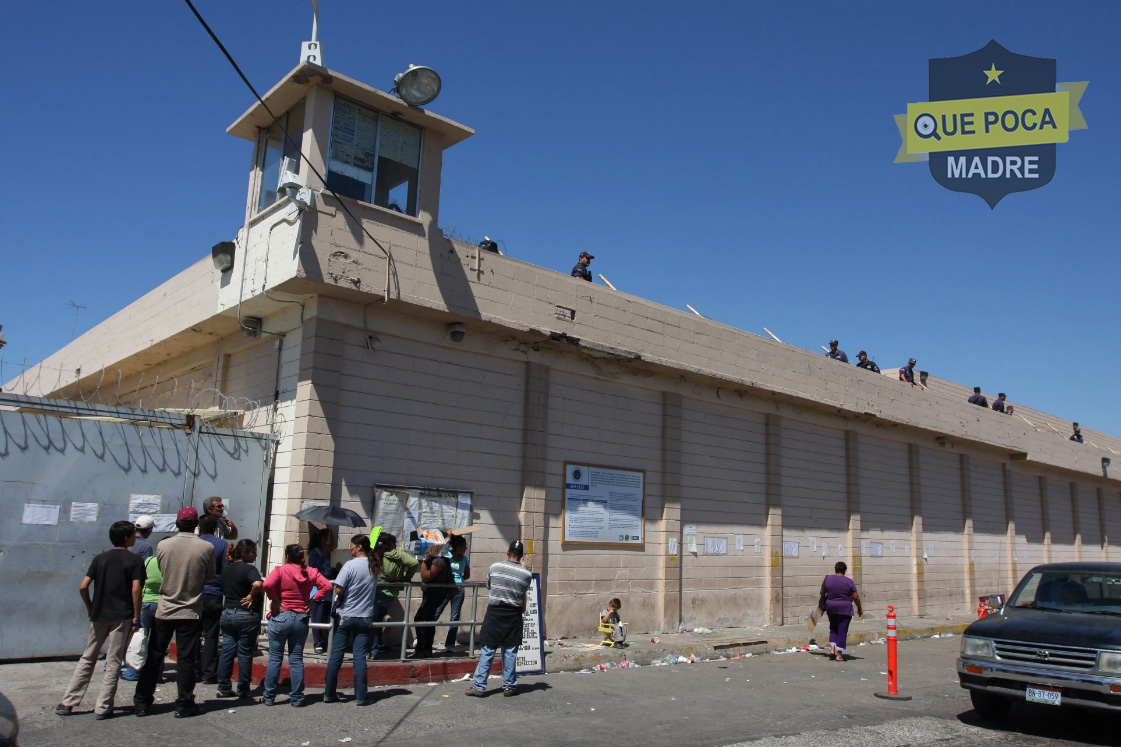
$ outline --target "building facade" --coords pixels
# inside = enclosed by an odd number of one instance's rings
[[[599,285],[451,241],[438,228],[442,152],[473,134],[470,129],[327,69],[303,63],[264,97],[308,160],[304,164],[261,105],[250,108],[227,131],[254,144],[244,219],[227,270],[204,258],[84,335],[5,388],[41,396],[93,399],[129,406],[211,411],[277,435],[267,521],[268,565],[307,528],[292,516],[309,501],[342,504],[375,522],[374,485],[415,485],[474,492],[472,555],[477,568],[502,557],[510,539],[528,542],[527,564],[540,574],[548,636],[588,635],[607,598],[619,596],[632,630],[775,624],[803,619],[815,604],[821,579],[839,558],[849,564],[870,615],[893,603],[902,615],[948,615],[971,610],[978,594],[1007,592],[1029,566],[1048,560],[1121,560],[1121,483],[1104,462],[1121,452],[1121,440],[1085,429],[1086,444],[1067,441],[1067,421],[1018,406],[1014,417],[966,404],[967,388],[929,376],[923,389]],[[566,462],[642,472],[644,541],[632,546],[563,543]]]

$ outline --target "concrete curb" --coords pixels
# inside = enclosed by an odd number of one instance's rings
[[[574,643],[546,648],[546,671],[550,673],[579,671],[628,661],[641,666],[647,666],[670,657],[691,656],[704,660],[776,653],[814,641],[821,647],[828,638],[828,632],[820,626],[815,632],[793,635],[793,631],[775,630],[776,635],[765,638],[704,636],[679,643],[643,644],[641,648],[582,648],[588,644]],[[367,674],[369,687],[454,681],[475,672],[477,659],[448,659],[435,658],[418,661],[368,661]],[[898,632],[900,640],[923,638],[950,633],[961,635],[969,622],[949,622],[900,626]],[[876,621],[874,629],[849,632],[849,646],[872,642],[886,636],[886,624]],[[326,664],[305,662],[305,687],[322,688],[325,682]],[[340,670],[338,688],[353,688],[353,669],[348,659]],[[254,686],[263,682],[267,665],[266,659],[254,659],[252,678]],[[286,684],[291,681],[289,667],[284,663],[279,682]],[[491,674],[501,673],[500,659],[496,657]],[[169,655],[174,659],[176,651],[173,644]],[[235,662],[234,680],[238,670]]]

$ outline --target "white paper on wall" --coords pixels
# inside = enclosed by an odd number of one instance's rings
[[[22,517],[22,523],[34,525],[57,525],[60,509],[60,505],[28,503],[24,505]]]
[[[744,548],[744,539],[743,535],[735,535],[735,547],[737,551],[742,551]]]
[[[870,553],[871,557],[884,557],[884,547],[883,543],[872,542],[870,546]]]
[[[146,514],[153,515],[157,513],[161,510],[162,495],[148,494],[131,494],[129,501],[129,513],[139,515]]]
[[[828,556],[829,552],[829,544],[826,542],[822,544],[822,557],[824,558]]]
[[[811,552],[817,552],[817,541],[815,537],[809,537],[809,548]]]
[[[670,538],[668,541],[668,554],[671,556],[676,556],[678,553],[678,542],[677,538]]]
[[[843,557],[845,553],[845,545],[841,544],[839,544],[837,548],[837,555]]]
[[[754,541],[754,550],[755,554],[761,554],[762,550],[762,544],[760,538],[756,538]]]
[[[70,511],[70,522],[91,523],[97,521],[99,508],[99,504],[95,503],[72,503]]]
[[[891,540],[890,543],[889,548],[892,553],[896,553],[896,544],[895,540]]]
[[[720,538],[706,537],[705,540],[706,554],[715,555],[723,555],[727,553],[727,542],[726,538]]]
[[[782,546],[783,548],[783,557],[791,557],[795,558],[799,557],[799,542],[783,542]]]
[[[698,553],[697,545],[696,534],[692,534],[687,536],[687,551],[691,553]]]

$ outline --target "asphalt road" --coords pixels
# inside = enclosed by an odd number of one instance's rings
[[[199,700],[205,713],[193,719],[174,719],[172,706],[158,704],[144,720],[130,716],[132,683],[123,683],[117,698],[125,713],[106,722],[93,720],[90,692],[77,714],[62,719],[52,713],[73,669],[73,662],[0,665],[0,689],[16,704],[21,720],[21,745],[139,745],[165,747],[185,745],[409,745],[583,745],[783,745],[860,745],[974,745],[984,740],[1009,745],[1077,744],[1119,744],[1121,716],[1017,704],[1008,719],[998,726],[982,723],[972,711],[967,694],[958,687],[954,667],[960,637],[900,643],[901,691],[914,700],[890,703],[872,695],[886,690],[884,646],[855,647],[856,659],[842,664],[812,653],[757,656],[745,659],[578,674],[568,673],[522,678],[520,695],[506,699],[492,679],[493,695],[482,699],[464,697],[466,683],[381,688],[373,691],[374,705],[360,709],[351,702],[322,704],[319,691],[310,691],[307,708],[288,707],[283,691],[274,708],[246,701]],[[156,696],[172,702],[176,685],[164,683]],[[196,692],[209,698],[212,685]]]

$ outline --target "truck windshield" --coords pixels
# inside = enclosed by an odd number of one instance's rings
[[[1031,572],[1023,579],[1009,600],[1009,607],[1032,607],[1084,613],[1121,614],[1121,574],[1105,574],[1101,573],[1039,570]]]

